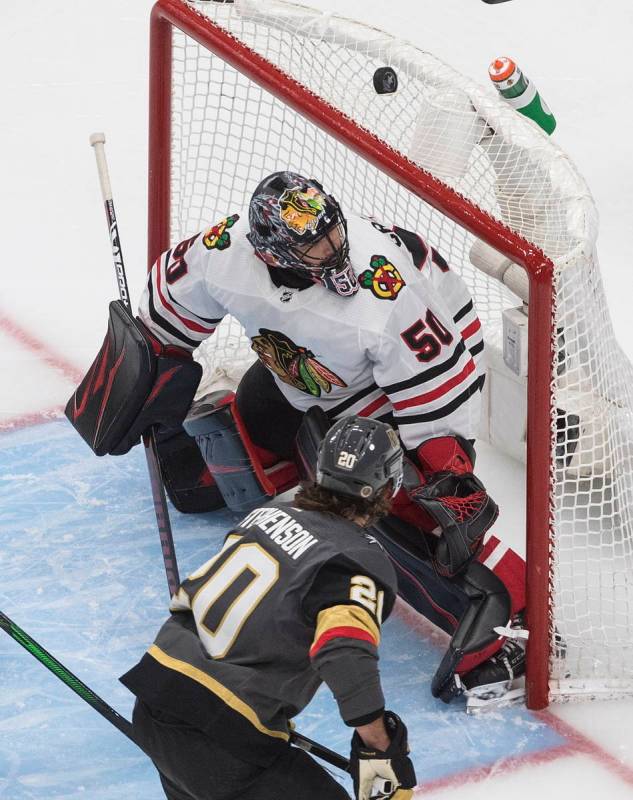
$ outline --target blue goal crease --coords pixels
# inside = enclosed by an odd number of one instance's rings
[[[0,434],[0,608],[113,707],[129,718],[134,699],[116,679],[143,654],[167,613],[168,593],[145,462],[139,447],[120,458],[97,458],[64,419]],[[153,765],[131,743],[13,641],[5,635],[0,638],[0,796],[14,799],[87,797],[104,800],[130,796],[142,800],[162,796]],[[470,718],[459,700],[448,706],[430,696],[430,679],[442,654],[438,645],[412,629],[396,615],[385,624],[381,648],[381,674],[388,706],[401,714],[409,729],[411,750],[420,782],[434,781],[517,757],[525,757],[566,743],[559,734],[524,708],[511,708]],[[172,524],[181,577],[196,568],[218,549],[226,531],[239,518],[225,510],[204,515],[184,515],[172,510]],[[307,709],[295,720],[299,731],[346,755],[349,750],[350,730],[343,725],[329,692],[323,686]]]

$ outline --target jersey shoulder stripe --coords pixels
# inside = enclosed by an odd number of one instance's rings
[[[188,348],[195,349],[199,345],[201,340],[194,339],[180,331],[159,313],[154,301],[154,295],[151,276],[148,282],[148,307],[150,318],[158,330],[162,331],[171,339],[175,339],[178,344],[185,344]]]
[[[432,247],[431,249],[432,257],[432,262],[443,272],[448,272],[450,268],[447,262],[444,258],[436,249]]]
[[[420,271],[425,265],[429,251],[429,247],[419,235],[415,233],[394,225],[392,229],[403,243],[410,254],[414,265]]]
[[[164,266],[168,263],[171,251],[168,251],[164,258],[159,260],[153,273],[156,280],[156,287],[159,300],[163,308],[174,316],[185,327],[189,330],[195,333],[200,333],[206,336],[210,335],[215,328],[207,325],[202,325],[198,322],[185,316],[184,314],[178,312],[166,299],[165,292],[171,296],[167,287],[165,291],[163,289],[163,272]],[[189,311],[187,312],[191,316],[198,316]]]
[[[176,299],[168,288],[167,293],[171,303],[179,307],[185,313],[202,322],[209,323],[214,328],[222,321],[223,317],[213,318],[207,318],[196,314]]]

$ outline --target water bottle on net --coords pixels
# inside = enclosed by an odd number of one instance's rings
[[[527,78],[513,60],[507,57],[499,57],[493,61],[489,68],[489,77],[505,101],[522,114],[536,122],[545,132],[551,135],[556,126],[556,120],[549,107],[539,93],[534,83]]]

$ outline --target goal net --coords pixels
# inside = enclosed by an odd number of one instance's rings
[[[150,260],[176,242],[246,206],[255,184],[265,175],[282,168],[317,177],[345,209],[416,231],[432,244],[467,282],[484,328],[488,368],[481,436],[527,464],[528,650],[528,702],[535,708],[561,696],[612,696],[633,691],[633,370],[615,341],[604,296],[596,253],[597,215],[590,192],[568,157],[534,124],[503,103],[493,88],[477,85],[420,48],[348,19],[276,0],[207,1],[158,0],[152,16],[150,166]],[[254,358],[238,323],[226,319],[198,355],[205,367],[205,385],[235,381]],[[394,92],[378,95],[372,81],[376,69],[392,66],[399,84]]]

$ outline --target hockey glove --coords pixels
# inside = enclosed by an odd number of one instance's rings
[[[498,513],[498,506],[490,497],[480,480],[471,473],[440,472],[425,476],[426,482],[415,487],[407,486],[411,499],[428,513],[437,523],[441,531],[433,559],[435,567],[442,576],[451,577],[463,570],[481,551],[484,535],[497,519]]]
[[[132,318],[121,301],[113,301],[109,307],[108,331],[102,346],[89,371],[68,402],[65,411],[67,417],[96,455],[123,455],[139,442],[143,433],[157,423],[173,426],[180,425],[192,402],[202,374],[201,366],[192,361],[190,353],[178,347],[162,345],[139,320]]]
[[[408,756],[409,751],[406,726],[396,714],[390,711],[384,711],[384,721],[386,729],[391,741],[387,751],[379,751],[366,746],[357,732],[353,735],[351,744],[350,771],[353,781],[356,800],[409,800],[412,796],[412,790],[417,781],[413,765]]]

